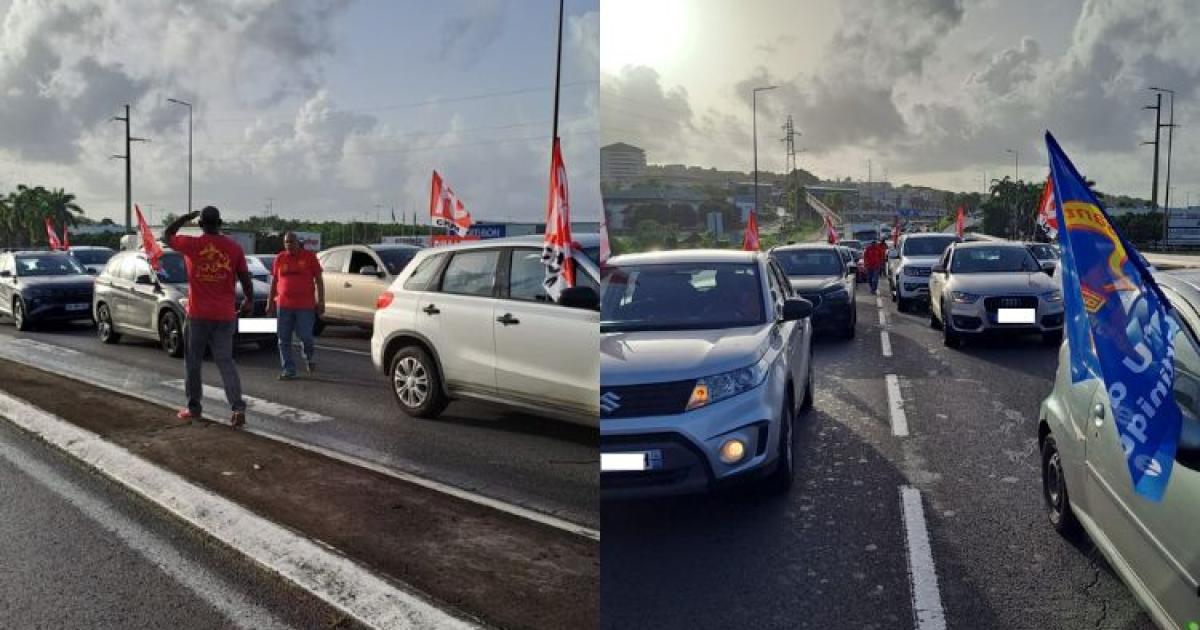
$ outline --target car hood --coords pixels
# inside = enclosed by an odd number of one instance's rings
[[[1031,272],[955,274],[951,280],[952,289],[969,293],[990,294],[1038,294],[1051,291],[1059,288],[1059,284],[1045,272]]]
[[[941,259],[940,255],[936,256],[905,256],[900,259],[901,264],[906,265],[927,266],[931,266]]]
[[[625,385],[674,381],[698,378],[748,366],[758,361],[765,352],[775,327],[772,323],[754,326],[728,329],[704,330],[603,333],[600,340],[601,374],[602,386]]]
[[[96,279],[90,275],[82,274],[80,275],[44,276],[23,276],[18,279],[17,286],[20,288],[42,287],[53,288],[92,288]]]
[[[842,280],[841,276],[834,275],[832,276],[789,276],[789,281],[793,289],[798,292],[809,293],[826,289],[830,287],[838,286]]]

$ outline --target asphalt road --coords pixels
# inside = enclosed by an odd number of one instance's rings
[[[276,435],[357,457],[391,468],[415,474],[593,528],[599,526],[597,431],[477,403],[455,401],[438,420],[408,418],[397,409],[386,378],[374,370],[369,355],[369,332],[352,327],[331,327],[318,339],[317,372],[296,381],[278,382],[278,358],[275,350],[260,350],[251,345],[238,347],[237,357],[244,393],[257,399],[249,403],[248,426]],[[147,396],[172,405],[182,406],[183,360],[170,358],[153,343],[126,337],[118,345],[101,345],[91,327],[76,324],[51,326],[18,333],[6,318],[0,320],[0,356]],[[203,381],[213,388],[213,399],[206,400],[205,411],[223,417],[228,413],[216,367],[206,362]]]
[[[745,489],[717,496],[649,502],[605,502],[602,507],[601,604],[606,628],[915,628],[918,617],[931,618],[930,593],[941,605],[947,628],[1073,629],[1080,628],[1141,629],[1154,627],[1127,589],[1088,542],[1073,545],[1053,532],[1042,511],[1036,437],[1037,406],[1050,389],[1058,357],[1036,337],[945,348],[925,313],[901,315],[885,297],[881,309],[860,284],[858,297],[858,335],[853,341],[823,340],[816,345],[815,407],[800,420],[797,483],[785,497],[766,497]],[[911,569],[907,520],[923,515],[932,565]],[[894,434],[885,375],[895,374],[909,435]],[[879,311],[884,310],[892,356],[884,357]],[[902,487],[919,502],[902,505]]]
[[[358,627],[328,606],[250,564],[238,554],[204,537],[58,452],[23,433],[6,421],[0,421],[0,550],[0,617],[5,627],[38,628],[345,628]]]

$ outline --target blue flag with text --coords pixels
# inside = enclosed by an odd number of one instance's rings
[[[1170,477],[1181,426],[1181,412],[1174,398],[1174,342],[1191,343],[1180,332],[1178,321],[1139,253],[1116,231],[1106,210],[1048,131],[1045,138],[1050,163],[1062,256],[1060,264],[1073,383],[1090,378],[1101,378],[1110,401],[1118,435],[1136,493],[1153,501],[1162,500]]]

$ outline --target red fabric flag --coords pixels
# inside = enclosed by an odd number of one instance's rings
[[[1039,202],[1037,220],[1038,224],[1042,226],[1048,237],[1053,240],[1057,237],[1058,231],[1058,226],[1053,189],[1052,177],[1048,177]]]
[[[602,212],[600,226],[600,264],[604,265],[611,256],[611,247],[607,228],[606,217]]]
[[[837,244],[839,241],[839,236],[833,225],[831,218],[827,215],[824,219],[828,242],[831,244]]]
[[[162,270],[160,260],[163,254],[162,247],[154,237],[145,219],[140,210],[140,207],[135,204],[135,210],[138,228],[142,243],[142,247],[152,268],[156,271]]]
[[[63,234],[63,240],[62,245],[63,249],[69,251],[70,247],[69,238],[68,226],[64,223]]]
[[[758,251],[761,249],[759,235],[756,220],[756,213],[752,211],[749,216],[744,233],[743,249],[747,251]]]
[[[559,139],[555,138],[552,147],[552,159],[542,261],[546,268],[544,286],[547,293],[557,301],[563,289],[575,286],[575,271],[572,256],[572,247],[573,239],[571,233],[568,184]]]
[[[52,219],[49,217],[45,217],[44,221],[48,237],[48,243],[51,250],[58,250],[63,248],[55,232]]]
[[[433,170],[430,203],[430,215],[432,224],[452,230],[459,236],[466,235],[472,224],[472,219],[461,201],[456,195],[444,182],[437,172]]]
[[[901,231],[900,226],[898,215],[894,217],[894,223],[892,231],[892,249],[898,247],[898,242],[900,235]]]
[[[957,208],[956,225],[955,229],[957,237],[961,239],[964,233],[964,224],[965,220],[964,213],[964,209],[962,205]]]

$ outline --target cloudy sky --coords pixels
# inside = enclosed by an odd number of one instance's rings
[[[877,180],[885,168],[892,181],[970,191],[982,189],[983,179],[1013,174],[1013,150],[1017,151],[1022,179],[1045,177],[1046,163],[1042,132],[1049,128],[1085,174],[1098,181],[1101,190],[1150,198],[1152,149],[1139,143],[1153,138],[1153,112],[1141,108],[1154,102],[1148,86],[1174,88],[1176,129],[1172,178],[1172,205],[1200,201],[1200,109],[1196,105],[1200,80],[1200,12],[1191,0],[658,0],[601,0],[601,141],[625,141],[646,148],[649,161],[751,170],[751,87],[774,84],[780,88],[759,95],[759,168],[784,171],[781,124],[790,113],[799,132],[800,166],[824,177],[867,178],[869,159]]]
[[[157,0],[0,0],[0,194],[22,184],[62,187],[77,194],[89,217],[124,219],[123,162],[108,157],[123,150],[123,124],[109,120],[131,104],[134,134],[151,140],[134,146],[134,199],[145,210],[178,212],[186,207],[187,110],[165,100],[174,97],[195,104],[194,205],[216,204],[234,218],[263,213],[269,201],[281,217],[375,219],[378,204],[386,221],[393,204],[398,214],[418,208],[427,215],[430,172],[436,168],[479,220],[541,220],[545,211],[549,162],[557,5],[556,0],[231,0],[196,2]],[[596,220],[599,215],[597,110],[599,23],[597,0],[566,0],[560,128],[576,220]]]

